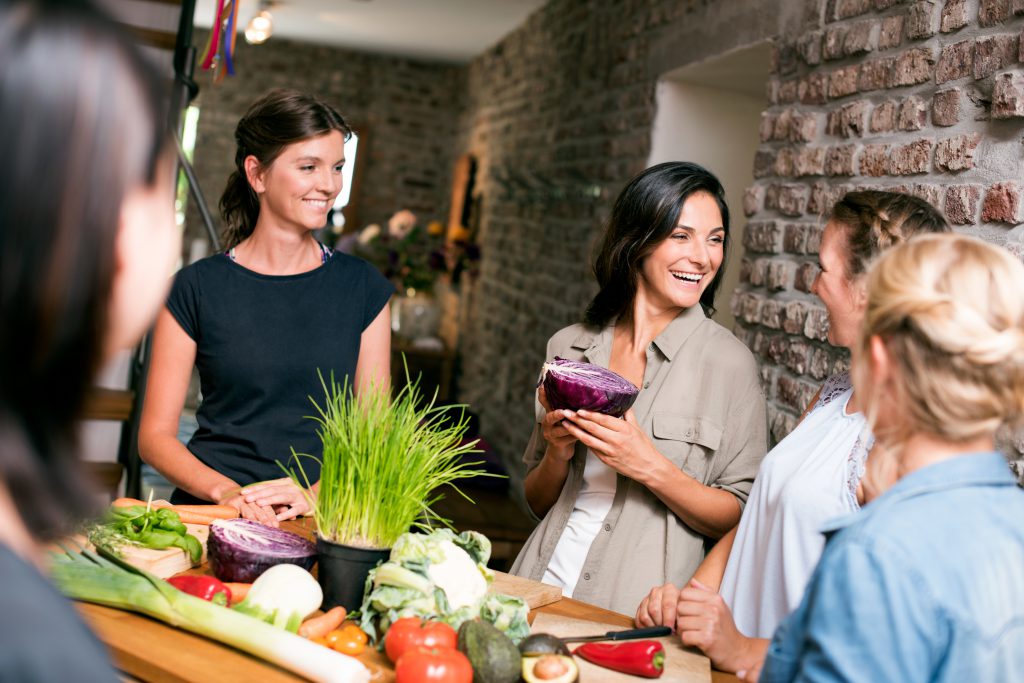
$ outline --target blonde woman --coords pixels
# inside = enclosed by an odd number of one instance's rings
[[[824,552],[799,608],[782,623],[768,649],[760,681],[1018,681],[1024,671],[1024,583],[1020,579],[1024,558],[1024,491],[1018,488],[1003,456],[994,451],[994,432],[1005,421],[1018,428],[1024,414],[1024,266],[1005,251],[964,235],[922,236],[884,255],[869,274],[865,324],[854,351],[853,380],[883,455],[869,461],[865,481],[884,493],[861,512],[831,523]],[[744,679],[757,680],[756,661]]]
[[[678,589],[672,584],[655,587],[639,607],[636,620],[642,625],[663,624],[676,627],[684,644],[700,647],[720,670],[735,671],[747,652],[764,652],[767,642],[783,618],[797,607],[825,543],[819,529],[829,520],[858,510],[865,499],[860,478],[873,443],[847,372],[828,378],[797,428],[764,457],[740,523],[714,547],[689,583]],[[950,231],[942,214],[924,200],[905,194],[880,191],[849,192],[835,205],[825,227],[819,254],[820,271],[812,288],[829,314],[828,340],[833,346],[850,349],[855,345],[863,319],[866,296],[866,271],[881,252],[918,234]]]

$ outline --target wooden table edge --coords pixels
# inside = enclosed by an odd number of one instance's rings
[[[84,602],[76,602],[79,611],[110,652],[115,667],[132,679],[149,683],[192,683],[209,680],[258,680],[262,683],[294,683],[305,679],[266,661],[211,639],[169,625],[141,614]],[[531,623],[538,612],[632,628],[635,620],[629,616],[569,598],[564,598],[531,611],[528,618]],[[371,669],[384,667],[390,674],[390,666],[382,653],[370,649],[358,658]],[[732,675],[712,670],[711,683],[738,683],[739,679]],[[300,533],[310,533],[310,522],[306,519],[283,524]],[[166,651],[156,644],[162,638],[169,638],[177,645]],[[209,666],[213,670],[187,675],[197,663],[200,668]],[[393,680],[393,675],[374,678],[375,683],[386,683]],[[634,680],[625,674],[623,680]],[[202,570],[194,569],[189,574]]]

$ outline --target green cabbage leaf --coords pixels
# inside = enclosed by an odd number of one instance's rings
[[[390,625],[399,618],[411,616],[444,621],[457,630],[464,621],[480,618],[491,623],[504,632],[517,643],[529,633],[527,618],[528,608],[521,598],[487,592],[494,575],[486,566],[491,550],[490,540],[478,532],[468,531],[457,534],[448,529],[437,529],[428,534],[410,532],[402,535],[392,549],[389,559],[370,572],[367,580],[365,596],[360,612],[360,625],[375,642],[380,642]]]

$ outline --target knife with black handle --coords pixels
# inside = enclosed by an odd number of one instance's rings
[[[663,637],[671,635],[672,631],[670,627],[666,626],[651,627],[616,631],[610,631],[600,635],[569,637],[559,638],[566,643],[585,642],[604,641],[609,640],[613,641],[628,640]]]

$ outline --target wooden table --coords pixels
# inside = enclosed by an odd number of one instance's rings
[[[131,680],[153,683],[196,683],[244,681],[258,681],[262,683],[294,683],[305,680],[274,665],[204,637],[192,634],[138,614],[87,603],[78,603],[79,609],[95,632],[110,650],[115,666]],[[575,618],[632,627],[634,621],[627,616],[566,598],[535,611]],[[358,658],[373,671],[380,671],[382,675],[373,677],[374,683],[391,683],[394,679],[391,666],[384,655],[371,648]],[[712,672],[712,683],[732,683],[738,681],[734,676],[718,672]],[[306,525],[300,522],[292,528],[299,533],[309,533]],[[640,680],[623,674],[623,680]],[[205,567],[190,573],[205,573]]]

